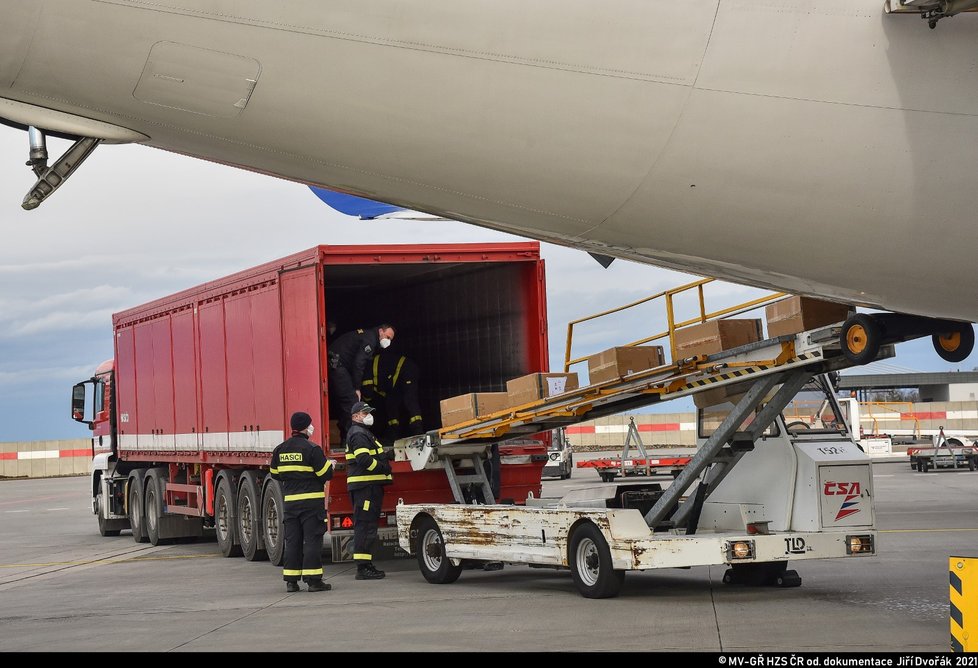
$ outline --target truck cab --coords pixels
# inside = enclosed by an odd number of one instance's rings
[[[565,429],[560,428],[551,431],[551,441],[547,454],[548,458],[542,472],[542,477],[554,477],[564,480],[571,478],[573,467],[573,447],[566,435]]]

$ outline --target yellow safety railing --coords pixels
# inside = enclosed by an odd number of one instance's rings
[[[564,369],[566,373],[571,366],[587,360],[588,356],[572,358],[573,333],[576,325],[627,310],[661,298],[665,301],[667,324],[667,330],[639,340],[624,344],[620,347],[636,346],[668,338],[671,358],[676,363],[676,350],[674,336],[676,330],[692,325],[703,323],[711,320],[735,316],[752,310],[787,296],[787,293],[774,293],[740,304],[707,313],[704,286],[716,280],[712,278],[705,278],[611,309],[575,320],[568,323]],[[694,290],[698,292],[699,316],[686,320],[676,322],[674,300],[676,296]]]

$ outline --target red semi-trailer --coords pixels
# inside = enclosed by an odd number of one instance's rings
[[[345,483],[343,444],[329,441],[327,322],[337,324],[338,332],[390,322],[397,327],[396,346],[422,367],[421,400],[426,430],[439,428],[439,399],[468,392],[504,391],[506,380],[548,368],[544,263],[537,243],[456,245],[320,246],[113,315],[114,359],[99,366],[92,378],[73,387],[72,416],[93,430],[92,494],[101,534],[110,536],[130,528],[137,542],[194,538],[213,526],[222,554],[281,562],[283,547],[281,490],[267,474],[271,450],[289,435],[288,416],[301,409],[313,416],[316,436],[338,469],[327,490],[327,520],[334,561],[349,557],[353,517]],[[393,549],[396,543],[394,506],[400,498],[409,503],[454,501],[444,470],[413,471],[408,462],[393,462],[394,483],[385,494],[382,542]],[[523,504],[530,493],[538,497],[547,445],[533,440],[501,445],[501,498]]]

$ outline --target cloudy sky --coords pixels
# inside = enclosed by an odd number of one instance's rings
[[[215,278],[319,244],[370,243],[481,242],[517,239],[511,236],[459,223],[363,222],[330,210],[301,185],[138,146],[101,146],[54,196],[34,212],[24,212],[19,205],[35,178],[24,164],[27,158],[27,133],[0,126],[0,402],[0,441],[85,438],[88,430],[69,419],[69,399],[71,384],[89,377],[97,364],[112,357],[111,314],[115,312]],[[567,321],[693,280],[686,275],[618,260],[606,271],[583,252],[544,244],[546,257],[552,368],[561,366]],[[593,352],[661,330],[664,307],[657,305],[581,331],[579,353]],[[905,369],[936,370],[948,368],[924,341],[901,345],[894,363]],[[753,297],[760,292],[724,283],[711,286],[708,306],[717,308]],[[51,159],[65,149],[66,142],[50,140]]]

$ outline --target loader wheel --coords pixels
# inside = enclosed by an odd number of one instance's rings
[[[966,324],[958,331],[933,335],[932,340],[935,350],[942,359],[948,362],[956,363],[964,360],[973,352],[975,341],[975,335],[972,325]]]
[[[617,596],[622,586],[625,574],[625,570],[614,570],[608,545],[600,530],[592,522],[586,522],[578,527],[572,534],[568,550],[568,560],[574,581],[581,595],[587,598],[611,598]]]
[[[872,316],[865,314],[855,314],[846,320],[840,333],[840,342],[845,358],[854,364],[861,365],[871,362],[877,357],[882,343],[882,333],[878,323]]]
[[[417,531],[417,559],[421,573],[428,582],[434,584],[450,584],[456,581],[462,572],[462,565],[455,566],[446,555],[442,534],[435,520],[430,517],[424,517],[419,520]]]
[[[725,573],[722,580],[724,584],[752,586],[768,586],[789,587],[800,586],[801,580],[796,571],[787,570],[787,562],[761,562],[763,563],[733,564]]]
[[[801,585],[801,579],[797,572],[793,570],[786,570],[785,572],[775,577],[775,585],[782,588],[797,587]]]

